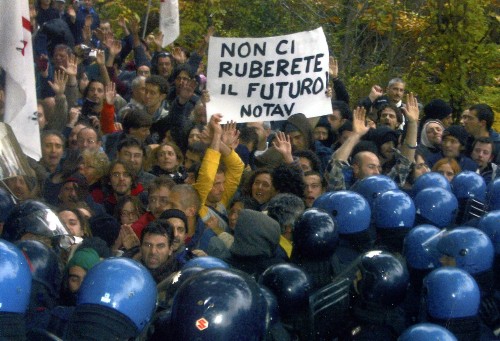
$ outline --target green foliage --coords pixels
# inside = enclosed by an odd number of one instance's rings
[[[498,18],[495,14],[495,0],[230,0],[179,0],[181,29],[181,35],[175,43],[190,50],[194,49],[210,25],[216,27],[216,36],[260,37],[286,34],[323,27],[331,52],[340,62],[340,75],[347,85],[354,103],[360,98],[366,96],[373,84],[386,85],[388,80],[398,75],[407,81],[407,89],[418,94],[420,101],[424,103],[433,98],[442,98],[451,104],[456,115],[473,102],[482,101],[489,103],[498,111],[500,107],[499,99],[498,72],[499,51],[498,46]],[[128,18],[135,16],[144,24],[148,0],[95,0],[103,17],[111,18],[114,29],[118,30],[117,20],[121,16]],[[160,0],[153,0],[148,23],[147,34],[158,29]]]

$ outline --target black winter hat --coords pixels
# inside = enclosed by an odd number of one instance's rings
[[[465,129],[465,128],[459,125],[453,125],[445,129],[442,136],[442,137],[444,141],[445,137],[450,135],[458,139],[459,141],[462,146],[466,146],[468,137],[469,135]]]
[[[424,111],[426,119],[437,119],[441,120],[445,118],[451,114],[452,113],[452,109],[450,105],[443,100],[441,99],[432,99],[428,104],[424,106]]]
[[[181,219],[184,223],[185,229],[187,233],[188,226],[187,219],[187,218],[184,212],[180,210],[176,209],[169,209],[160,214],[159,220],[160,219],[164,219],[175,218]]]

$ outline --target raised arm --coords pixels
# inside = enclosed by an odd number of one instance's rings
[[[357,107],[353,113],[353,134],[349,137],[346,140],[337,150],[332,157],[334,160],[343,161],[348,161],[350,155],[352,151],[356,144],[360,141],[361,137],[367,133],[369,129],[365,123],[365,119],[366,111],[364,107]]]
[[[417,145],[417,133],[419,116],[419,112],[417,100],[413,93],[407,94],[407,101],[406,108],[402,108],[404,114],[407,121],[406,123],[407,125],[406,135],[401,148],[401,154],[407,158],[410,162],[414,162],[415,152]]]

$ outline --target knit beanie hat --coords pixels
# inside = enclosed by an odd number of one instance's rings
[[[289,133],[299,131],[297,132],[301,132],[301,130],[295,125],[293,123],[287,122],[284,129],[284,132],[288,134]]]
[[[399,133],[396,131],[386,126],[378,126],[372,133],[372,139],[375,143],[379,149],[384,143],[391,141],[393,141],[395,146],[399,145],[398,144],[399,137]]]
[[[81,249],[78,249],[73,256],[69,261],[67,265],[67,269],[68,269],[74,266],[78,266],[82,268],[87,271],[97,264],[100,260],[99,256],[95,250],[91,248],[85,248]]]
[[[466,146],[468,137],[469,136],[465,128],[459,125],[453,125],[444,130],[442,138],[444,140],[446,136],[452,136],[458,139],[460,143],[462,146]]]
[[[380,110],[381,108],[386,106],[389,105],[389,100],[387,96],[383,95],[378,97],[373,101],[372,106],[376,111]]]
[[[271,257],[276,249],[278,245],[280,237],[280,225],[273,219],[261,212],[247,209],[243,209],[240,213],[235,227],[233,244],[230,250],[233,254],[240,256],[264,256]]]
[[[121,227],[119,222],[112,216],[108,214],[104,213],[90,218],[89,221],[90,228],[93,236],[98,237],[102,239],[106,242],[109,247],[112,247],[114,243],[118,237]]]
[[[424,106],[424,110],[425,118],[428,119],[437,119],[441,120],[445,118],[451,114],[452,113],[452,109],[450,105],[443,100],[441,99],[432,99],[428,104]]]
[[[160,219],[164,219],[175,218],[181,219],[183,222],[187,233],[188,224],[187,221],[187,218],[184,212],[180,210],[176,209],[169,209],[160,214],[159,220]]]

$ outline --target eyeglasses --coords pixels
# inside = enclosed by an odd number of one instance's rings
[[[138,212],[136,211],[129,211],[123,210],[121,213],[121,217],[133,218],[138,217]]]
[[[415,164],[415,169],[419,170],[423,168],[429,169],[429,166],[424,162],[422,163]]]

